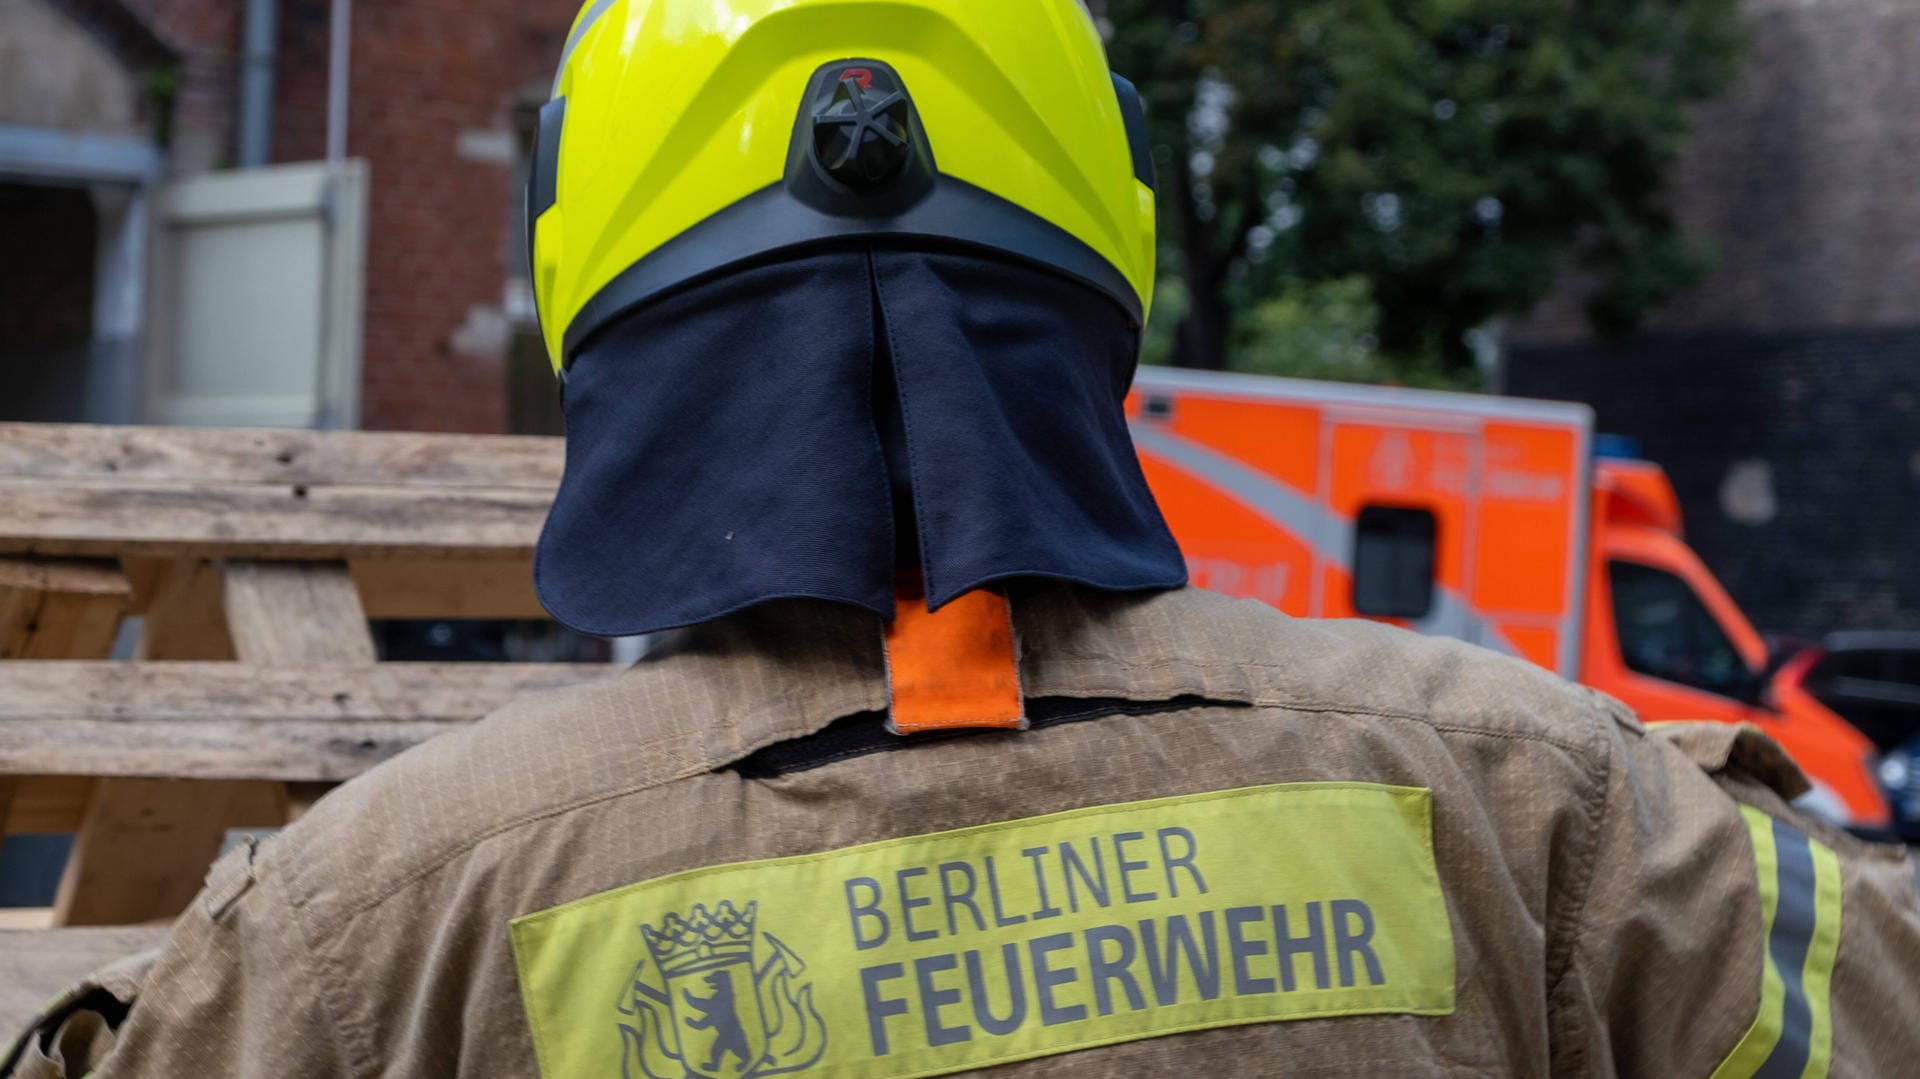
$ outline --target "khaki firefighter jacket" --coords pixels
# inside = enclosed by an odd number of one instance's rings
[[[1012,601],[1030,730],[899,738],[883,728],[890,692],[875,618],[825,604],[776,603],[701,628],[609,682],[520,700],[470,729],[434,740],[336,791],[291,829],[225,857],[150,967],[118,970],[47,1017],[19,1051],[13,1075],[127,1077],[645,1077],[1039,1075],[1886,1077],[1920,1075],[1920,907],[1906,856],[1834,833],[1787,808],[1804,781],[1774,745],[1752,729],[1687,725],[1648,732],[1618,703],[1515,660],[1371,623],[1303,621],[1197,590],[1129,598],[1051,585],[1019,589]]]

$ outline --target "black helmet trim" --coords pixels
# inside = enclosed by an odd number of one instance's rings
[[[1132,82],[1114,72],[1111,77],[1119,104],[1130,149],[1135,178],[1157,192],[1153,159],[1147,133],[1145,110],[1141,96]]]
[[[569,364],[585,342],[617,316],[728,269],[811,246],[843,240],[915,241],[1007,254],[1089,284],[1121,306],[1136,327],[1144,320],[1141,301],[1126,279],[1098,252],[1063,230],[1012,203],[965,182],[942,175],[929,196],[899,217],[879,221],[841,218],[823,214],[796,200],[783,184],[765,188],[723,210],[653,251],[609,282],[575,316],[564,334],[563,355]]]
[[[535,276],[532,264],[535,248],[538,218],[557,203],[557,178],[560,143],[566,108],[566,98],[554,98],[540,108],[538,116],[533,157],[529,167],[525,212],[527,270],[529,281]]]
[[[534,150],[529,177],[529,225],[557,202],[557,176],[561,134],[566,110],[566,98],[555,98],[541,107],[538,116]]]
[[[932,146],[905,84],[885,61],[847,57],[821,66],[811,77],[796,115],[784,178],[719,211],[659,246],[609,281],[575,315],[562,337],[563,369],[583,344],[617,315],[712,275],[772,255],[791,255],[810,246],[841,240],[916,242],[1001,252],[1081,281],[1115,300],[1138,327],[1144,320],[1142,300],[1122,272],[1085,242],[1015,203],[938,171]],[[1151,171],[1138,95],[1124,79],[1114,79],[1137,173]],[[867,141],[868,157],[842,137],[848,130]]]

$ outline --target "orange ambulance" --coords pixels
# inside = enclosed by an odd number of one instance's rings
[[[1147,477],[1200,586],[1261,600],[1299,617],[1372,617],[1518,655],[1625,701],[1648,721],[1699,719],[1755,723],[1787,748],[1815,784],[1802,807],[1856,828],[1884,827],[1890,811],[1873,777],[1872,743],[1819,702],[1777,679],[1761,637],[1682,537],[1680,510],[1672,486],[1657,464],[1595,453],[1592,411],[1583,405],[1150,367],[1142,368],[1128,403],[1130,425]]]

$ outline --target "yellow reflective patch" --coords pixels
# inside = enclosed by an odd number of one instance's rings
[[[1839,943],[1842,906],[1841,872],[1833,850],[1756,808],[1741,805],[1754,851],[1761,905],[1763,965],[1757,1013],[1753,1022],[1710,1079],[1824,1079],[1831,1065],[1831,979]]]
[[[1785,990],[1779,969],[1773,960],[1769,943],[1772,937],[1778,909],[1777,854],[1771,819],[1757,810],[1742,805],[1754,852],[1762,917],[1760,946],[1763,956],[1759,1003],[1755,1019],[1741,1039],[1709,1079],[1750,1079],[1765,1061],[1780,1038]]]
[[[1379,1013],[1449,1014],[1454,1006],[1454,948],[1433,856],[1430,791],[1351,782],[1258,787],[1106,806],[864,845],[825,853],[705,868],[642,882],[516,919],[511,940],[542,1075],[733,1079],[805,1072],[870,1079],[932,1075],[1178,1032],[1246,1023]]]

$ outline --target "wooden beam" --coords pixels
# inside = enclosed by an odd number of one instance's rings
[[[461,726],[526,692],[604,679],[616,673],[602,664],[382,664],[366,667],[266,668],[234,663],[85,663],[17,661],[0,665],[0,774],[245,778],[290,781],[342,781],[426,739]]]
[[[113,562],[81,562],[15,559],[0,559],[0,660],[95,660],[110,656],[122,616],[132,600],[132,584]],[[91,793],[91,781],[81,780],[75,793],[78,803],[64,820],[52,821],[30,812],[33,780],[0,776],[0,842],[9,833],[74,830],[82,816],[79,810]]]
[[[0,424],[0,552],[147,557],[474,559],[528,559],[561,473],[564,452],[558,439],[344,432],[247,431]]]
[[[197,661],[234,659],[236,655],[226,621],[222,573],[218,564],[196,558],[165,563],[146,586],[144,625],[135,656],[141,660]]]
[[[377,654],[355,584],[344,564],[235,562],[226,567],[224,582],[226,622],[239,660],[263,666],[342,664],[371,664],[377,661]]]
[[[56,924],[107,924],[143,921],[175,916],[193,892],[181,893],[187,882],[202,879],[229,828],[240,827],[278,827],[290,814],[284,786],[254,779],[198,784],[115,776],[93,780],[53,907]],[[136,655],[156,661],[232,660],[237,655],[227,624],[225,579],[221,563],[191,558],[164,563],[139,585],[146,594],[144,624]]]
[[[492,560],[416,561],[352,561],[350,569],[368,617],[386,619],[541,619],[549,617],[533,591],[531,558]]]
[[[52,928],[55,924],[55,913],[52,907],[22,907],[20,908],[0,908],[0,931]]]
[[[174,916],[191,900],[230,828],[280,826],[295,815],[295,804],[282,784],[251,778],[189,783],[172,779],[116,778],[101,780],[91,798],[53,910],[60,925],[116,924]],[[237,658],[268,666],[315,660],[370,664],[376,659],[367,623],[345,565],[180,563],[163,580],[148,618],[157,635],[148,638],[155,651]],[[297,806],[302,812],[311,799],[304,797]]]
[[[23,779],[6,825],[68,823],[85,804],[58,911],[62,921],[125,920],[169,915],[191,893],[226,828],[281,822],[290,799],[280,780],[294,782],[302,805],[328,783],[489,710],[526,688],[605,676],[605,669],[529,668],[523,676],[466,666],[450,669],[438,685],[427,670],[379,674],[356,587],[390,607],[382,615],[424,617],[539,616],[528,585],[531,552],[564,463],[559,440],[454,436],[96,427],[75,425],[0,425],[0,553],[118,558],[124,571],[118,609],[146,619],[138,657],[155,661],[243,660],[241,664],[137,664],[109,672],[103,664],[0,663],[0,772],[106,777],[48,793],[42,774]],[[423,570],[371,570],[356,581],[345,567],[244,565],[239,560],[294,562],[351,559]],[[37,610],[14,618],[44,635],[45,616]],[[34,656],[75,651],[51,642]]]
[[[311,664],[374,664],[378,656],[355,583],[343,563],[270,563],[238,562],[226,566],[225,589],[227,619],[239,660],[263,666],[291,666]],[[298,819],[331,788],[324,783],[288,783],[282,795],[289,821]]]
[[[0,425],[0,476],[57,480],[117,480],[131,483],[258,484],[330,484],[379,486],[556,489],[561,475],[565,450],[559,438],[401,433],[386,433],[9,423]]]
[[[135,616],[144,616],[174,563],[169,559],[129,557],[118,560],[133,589],[133,598],[127,614]]]
[[[56,925],[120,925],[176,916],[199,890],[229,828],[280,826],[286,815],[284,793],[277,785],[254,782],[196,782],[172,779],[119,779],[98,784],[53,904]]]
[[[0,1041],[9,1040],[62,991],[90,973],[120,959],[161,946],[168,930],[163,926],[130,927],[27,931],[0,931],[0,1032]]]
[[[0,778],[0,785],[11,784],[13,789],[11,809],[5,820],[4,834],[55,833],[72,833],[80,828],[94,782],[89,776],[28,776]]]
[[[226,486],[186,481],[136,484],[117,481],[64,481],[0,477],[0,553],[76,556],[215,557],[270,559],[518,559],[530,557],[552,499],[552,492],[523,489],[466,490],[307,484]]]
[[[113,562],[0,558],[0,659],[104,658],[110,653],[122,617],[132,600],[132,585]]]

